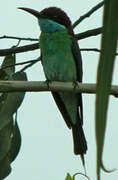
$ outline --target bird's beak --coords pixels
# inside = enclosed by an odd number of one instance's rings
[[[40,12],[37,11],[33,9],[20,7],[17,9],[20,9],[26,11],[31,14],[38,18],[40,18],[41,17]]]

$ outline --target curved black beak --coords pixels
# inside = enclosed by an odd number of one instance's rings
[[[21,7],[17,8],[25,11],[33,15],[38,18],[40,18],[41,17],[40,12],[37,11],[33,9]]]

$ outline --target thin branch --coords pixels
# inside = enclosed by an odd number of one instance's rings
[[[40,61],[40,56],[39,58],[32,60],[27,61],[14,64],[11,65],[7,65],[1,68],[0,69],[1,70],[3,70],[14,66],[25,65],[23,64],[36,63],[38,61]]]
[[[81,48],[80,51],[88,51],[93,52],[97,52],[101,53],[101,50],[96,48]]]
[[[35,64],[36,63],[41,60],[41,56],[39,57],[35,60],[33,61],[29,64],[24,67],[19,71],[23,71],[22,72],[24,71]]]
[[[75,91],[73,92],[78,92],[90,94],[95,94],[96,92],[96,84],[78,83],[75,88],[75,84],[72,82],[51,82],[47,83],[46,81],[40,82],[42,81],[28,81],[30,82],[22,81],[0,81],[0,92],[25,92],[23,91],[29,92],[33,92],[50,91],[59,91],[64,92],[62,91],[70,92]],[[116,98],[118,95],[118,86],[111,86],[110,94],[115,96]]]
[[[24,38],[12,36],[2,35],[4,36],[0,36],[0,39],[13,39],[20,40],[33,41],[38,41],[38,39],[34,38]]]
[[[85,51],[96,52],[101,53],[101,50],[96,48],[81,48],[80,51]],[[118,55],[118,53],[115,53],[115,55]]]
[[[20,39],[19,39],[16,45],[11,48],[15,48],[18,47],[21,41]]]
[[[101,2],[94,7],[82,16],[73,24],[73,28],[75,28],[79,23],[80,25],[80,21],[81,22],[86,18],[91,17],[89,16],[93,14],[93,13],[104,5],[104,1]]]
[[[75,38],[78,40],[80,40],[93,36],[100,35],[102,32],[102,27],[99,28],[88,30],[84,32],[77,34],[75,34]]]
[[[34,50],[39,49],[39,43],[34,43],[36,44],[25,45],[27,46],[22,46],[15,48],[4,49],[0,50],[0,56],[4,56],[9,55],[15,53],[21,53]]]

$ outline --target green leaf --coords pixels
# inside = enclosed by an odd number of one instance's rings
[[[11,119],[10,123],[6,126],[0,131],[0,180],[4,178],[9,175],[9,174],[11,171],[10,163],[9,159],[8,155],[9,157],[9,152],[11,144],[11,138],[13,126],[13,119]]]
[[[6,68],[4,67],[8,66],[13,65],[17,62],[16,61],[15,55],[9,55],[5,57],[1,67],[2,68],[4,68],[6,69],[4,69],[5,73],[9,76],[13,74],[15,71],[15,66],[13,66]]]
[[[69,173],[67,173],[67,175],[65,179],[66,180],[72,180],[72,179]]]
[[[15,72],[15,66],[10,67],[5,69],[0,69],[0,80],[9,80],[14,72]],[[3,62],[1,68],[5,68],[7,66],[15,64],[16,59],[15,61],[15,55],[9,55],[5,57]],[[3,105],[3,103],[4,103],[7,96],[7,94],[5,93],[0,93],[0,110]]]
[[[109,98],[109,94],[111,85],[113,69],[114,65],[115,54],[117,45],[118,29],[118,8],[117,10],[118,4],[118,0],[111,1],[107,0],[105,0],[104,12],[103,25],[103,31],[101,48],[102,52],[100,58],[98,69],[97,80],[97,85],[96,104],[96,131],[97,151],[97,179],[100,180],[100,174],[101,167],[104,171],[109,172],[105,168],[102,161],[102,156],[104,143],[104,139],[106,128],[107,118],[107,114]]]
[[[4,69],[0,69],[0,80],[8,80],[8,76],[6,72],[5,73]]]
[[[2,128],[6,126],[9,122],[14,113],[15,113],[21,104],[24,98],[25,92],[14,92],[12,93],[7,93],[7,96],[4,102],[3,101],[3,105],[0,110],[0,130],[2,130]],[[13,75],[11,78],[11,80],[27,80],[26,73],[22,72],[18,72],[14,74]]]
[[[15,119],[15,123],[13,119],[13,114],[17,111],[22,102],[24,98],[25,92],[15,92],[11,93],[1,93],[0,96],[0,180],[6,177],[11,171],[10,163],[16,158],[20,149],[21,143],[21,137],[17,122]],[[10,56],[6,56],[2,64],[2,68],[4,68],[0,70],[0,80],[12,80],[17,81],[22,80],[26,81],[27,79],[26,73],[22,72],[13,73],[15,72],[15,66],[10,66],[14,64],[15,64],[15,55],[8,55]],[[11,67],[6,68],[4,67],[9,66]]]
[[[5,159],[6,154],[9,152],[11,144],[11,137],[13,125],[12,120],[13,120],[11,117],[10,121],[11,122],[0,131],[0,162],[4,157]]]
[[[13,132],[12,137],[11,146],[9,154],[10,162],[13,162],[17,156],[19,152],[21,145],[21,136],[19,128],[17,122],[17,120],[15,120],[15,123],[13,127],[13,131],[12,134]]]
[[[0,112],[1,110],[1,109],[7,97],[7,93],[0,93]]]
[[[8,156],[6,154],[6,157],[0,161],[0,180],[2,180],[9,175],[10,171],[11,173],[11,168]]]
[[[12,93],[5,93],[1,96],[0,101],[0,180],[6,177],[11,171],[10,163],[15,159],[18,154],[21,144],[21,137],[17,122],[15,119],[15,123],[13,119],[13,114],[17,111],[22,102],[24,98],[25,92],[14,92]],[[27,79],[26,73],[22,72],[18,72],[14,74],[12,74],[11,78],[8,76],[10,80],[22,80],[26,81]]]

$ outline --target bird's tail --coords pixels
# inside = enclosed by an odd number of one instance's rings
[[[86,154],[87,148],[87,144],[83,130],[82,125],[78,123],[76,123],[76,124],[72,126],[72,130],[74,145],[74,152],[76,155],[80,155],[82,160],[83,166],[85,164],[84,161],[84,154]]]

